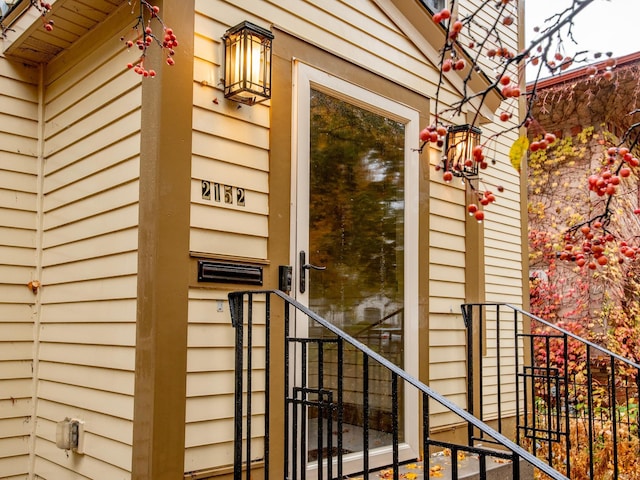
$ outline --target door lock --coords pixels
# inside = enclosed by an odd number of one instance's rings
[[[299,251],[299,285],[300,293],[305,293],[306,289],[306,271],[311,269],[321,271],[326,270],[326,266],[317,266],[306,262],[306,255],[305,251]]]

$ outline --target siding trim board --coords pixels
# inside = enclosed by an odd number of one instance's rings
[[[138,255],[138,290],[132,479],[174,480],[183,477],[184,470],[189,262],[189,222],[192,137],[194,0],[165,0],[154,2],[162,10],[164,20],[180,33],[181,68],[171,69],[165,65],[158,69],[157,77],[142,85],[142,113]],[[164,64],[160,49],[150,49],[150,61],[157,65]]]

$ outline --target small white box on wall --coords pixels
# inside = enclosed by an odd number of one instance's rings
[[[84,434],[84,421],[67,417],[62,421],[58,422],[56,428],[56,446],[61,449],[67,450],[71,450],[79,454],[83,454]]]

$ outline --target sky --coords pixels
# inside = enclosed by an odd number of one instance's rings
[[[596,0],[576,16],[575,23],[573,30],[574,37],[578,44],[567,43],[565,46],[567,55],[577,51],[587,50],[604,53],[610,51],[617,57],[640,51],[640,35],[637,30],[640,22],[640,0]],[[527,45],[533,34],[533,27],[537,25],[542,26],[545,19],[562,10],[571,4],[570,0],[523,0],[525,5],[525,15],[527,38]]]

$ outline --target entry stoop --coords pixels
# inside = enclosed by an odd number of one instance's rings
[[[486,467],[487,471],[486,480],[533,480],[533,467],[524,460],[520,461],[520,479],[513,479],[513,469],[510,461],[506,461],[502,459],[494,457],[488,457],[486,461]],[[445,480],[451,480],[451,456],[435,455],[430,459],[430,472],[423,476],[426,478],[441,478]],[[458,460],[458,480],[480,480],[479,458],[475,455],[470,455]],[[441,477],[436,476],[438,472],[442,473]]]
[[[429,471],[424,473],[421,462],[412,463],[399,467],[400,478],[413,478],[420,480],[439,478],[443,480],[481,480],[478,455],[461,456],[458,461],[458,479],[452,479],[451,455],[436,454],[431,457]],[[486,480],[534,480],[533,467],[525,461],[520,460],[520,479],[513,479],[512,463],[496,457],[487,457]],[[369,480],[375,480],[393,478],[392,470],[382,470],[369,475]],[[361,479],[357,475],[354,479]],[[406,474],[414,474],[415,476]]]

